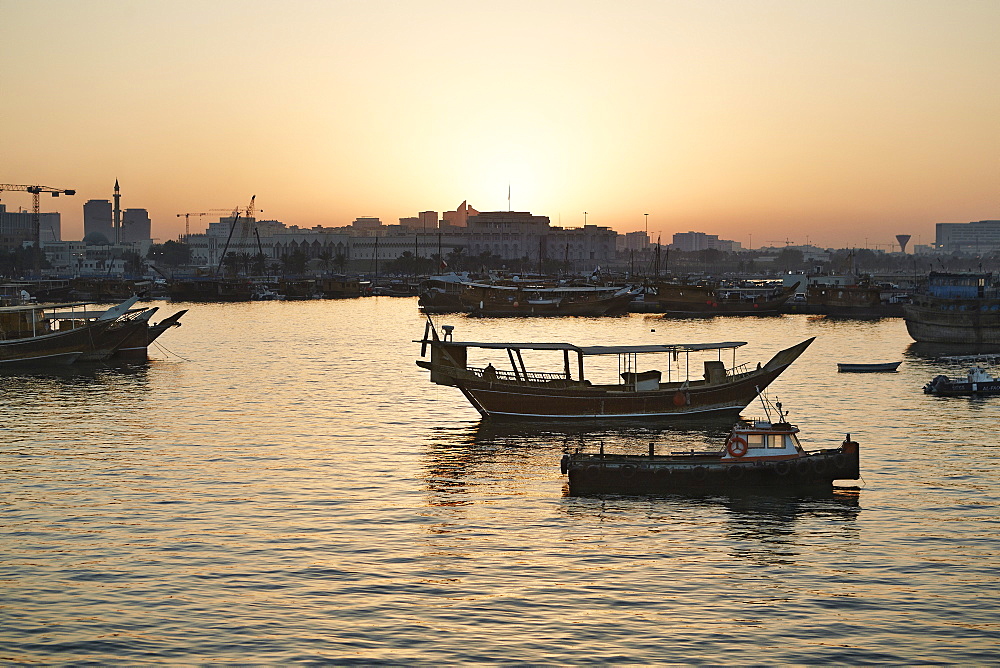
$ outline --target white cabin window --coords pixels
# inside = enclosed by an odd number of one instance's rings
[[[784,449],[784,439],[783,435],[779,434],[772,434],[768,436],[768,443],[767,447],[771,448]]]
[[[748,448],[761,448],[765,447],[765,435],[761,434],[749,434],[747,438]]]

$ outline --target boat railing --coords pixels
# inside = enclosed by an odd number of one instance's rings
[[[570,381],[564,373],[534,372],[528,372],[497,369],[490,367],[483,368],[477,367],[467,367],[467,371],[484,380],[494,380],[509,383],[513,382],[530,383],[550,383],[554,381],[565,382]]]
[[[726,381],[730,382],[734,382],[741,377],[756,372],[746,363],[744,363],[733,367],[727,371],[726,377]]]

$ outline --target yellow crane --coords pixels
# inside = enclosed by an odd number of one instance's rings
[[[70,189],[62,189],[39,185],[28,185],[0,184],[0,191],[23,191],[31,193],[33,197],[32,214],[32,234],[34,245],[34,270],[36,276],[40,276],[41,247],[40,242],[40,194],[45,192],[54,197],[62,195],[75,195],[77,191]]]
[[[232,215],[236,215],[238,208],[228,209],[219,208],[209,209],[205,212],[197,213],[192,212],[188,213],[179,213],[175,215],[178,217],[185,217],[185,231],[184,240],[187,241],[190,234],[189,220],[190,216],[202,217],[214,212],[228,212]]]
[[[175,215],[178,217],[185,217],[185,229],[184,240],[186,243],[190,234],[189,221],[189,217],[193,215],[197,217],[208,215],[208,212],[200,213],[192,213],[179,213]]]

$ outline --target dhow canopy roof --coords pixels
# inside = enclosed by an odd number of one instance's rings
[[[567,343],[507,343],[485,342],[464,342],[439,340],[429,342],[436,345],[443,345],[451,347],[492,349],[531,350],[568,350],[576,352],[582,355],[605,355],[639,353],[666,353],[732,349],[746,345],[746,342],[699,343],[683,344],[659,344],[637,345],[597,346],[578,346]],[[424,343],[419,340],[414,343]]]

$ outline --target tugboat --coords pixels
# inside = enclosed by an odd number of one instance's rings
[[[924,393],[939,396],[983,396],[1000,395],[1000,379],[993,377],[981,367],[975,366],[968,371],[966,379],[957,379],[953,380],[944,375],[939,375],[933,378],[924,388]]]
[[[776,403],[777,420],[772,422],[770,410],[765,402],[766,419],[738,420],[720,450],[704,452],[672,452],[668,454],[655,454],[655,444],[650,443],[648,455],[606,454],[602,444],[598,453],[573,452],[562,456],[561,471],[568,475],[570,495],[623,494],[717,493],[738,489],[744,491],[790,491],[821,488],[831,489],[833,480],[859,480],[859,444],[848,435],[839,447],[806,452],[798,441],[799,428],[786,422],[780,403]]]

